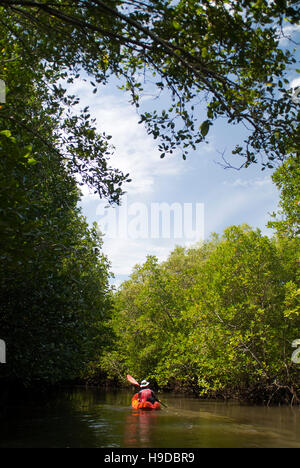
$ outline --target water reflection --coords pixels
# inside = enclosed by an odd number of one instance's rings
[[[125,425],[124,440],[123,447],[151,447],[152,435],[155,431],[155,427],[158,422],[159,415],[157,411],[149,411],[135,410],[131,409],[126,418]]]
[[[96,389],[79,388],[61,392],[56,395],[46,396],[41,401],[33,400],[14,402],[6,412],[6,417],[0,422],[0,448],[9,447],[59,447],[89,448],[128,447],[176,448],[225,447],[300,447],[300,408],[281,407],[271,408],[242,406],[237,404],[202,401],[196,399],[169,395],[161,396],[169,407],[160,411],[147,411],[135,410],[130,407],[131,394],[123,391],[106,392]]]

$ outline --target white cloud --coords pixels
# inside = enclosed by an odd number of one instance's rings
[[[79,188],[85,201],[94,200],[99,200],[99,195],[98,193],[94,193],[94,191],[90,189],[87,185],[83,185],[79,187]]]
[[[226,181],[223,182],[223,185],[234,187],[246,187],[251,188],[260,187],[264,186],[269,185],[273,182],[270,176],[266,176],[262,178],[250,179],[244,179],[238,178],[230,182]]]
[[[178,163],[178,157],[161,159],[157,148],[157,144],[151,136],[147,135],[146,131],[138,122],[139,118],[134,109],[124,102],[120,102],[115,96],[110,96],[101,100],[101,110],[95,112],[95,116],[99,122],[99,130],[104,130],[113,136],[112,142],[116,148],[116,157],[113,162],[124,172],[130,174],[132,181],[125,189],[130,193],[143,193],[153,191],[154,179],[159,176],[174,175],[179,173],[181,169]]]
[[[222,232],[228,225],[248,224],[254,228],[259,227],[264,233],[268,232],[266,225],[270,218],[269,213],[276,210],[278,205],[278,192],[269,175],[262,178],[255,178],[242,180],[241,178],[237,178],[231,181],[224,181],[222,185],[224,189],[221,188],[219,194],[223,194],[216,199],[213,199],[206,209],[206,234],[208,235],[212,232]]]
[[[300,77],[293,79],[290,84],[291,89],[298,88],[296,87],[300,86]]]
[[[166,260],[172,249],[175,248],[176,243],[171,242],[167,240],[156,242],[150,239],[140,239],[136,240],[130,239],[120,239],[116,240],[110,239],[105,240],[105,236],[103,250],[108,257],[112,265],[112,270],[116,276],[128,276],[131,274],[132,270],[136,264],[144,264],[147,255],[155,255],[160,262]]]
[[[80,96],[80,103],[81,107],[89,106],[91,115],[96,118],[98,131],[112,136],[112,144],[115,148],[115,152],[110,161],[110,165],[130,174],[132,181],[122,187],[128,194],[148,194],[154,191],[155,178],[178,174],[187,169],[187,164],[182,164],[180,156],[175,154],[171,156],[161,159],[160,154],[157,148],[158,144],[151,135],[148,135],[144,126],[138,124],[139,117],[134,107],[127,102],[124,94],[118,93],[108,95],[99,93],[93,96],[91,92],[91,87],[87,82],[81,81],[76,83],[70,88],[70,92]],[[97,198],[86,188],[81,189],[85,198]]]
[[[143,125],[138,125],[139,117],[134,108],[128,103],[123,95],[91,95],[89,83],[81,82],[72,87],[71,92],[79,95],[81,107],[89,106],[91,115],[96,118],[97,127],[100,132],[113,137],[111,141],[115,148],[115,156],[111,157],[110,165],[130,174],[132,182],[123,187],[128,195],[130,203],[142,200],[147,203],[151,200],[153,193],[157,193],[158,187],[158,179],[163,180],[163,185],[169,181],[168,177],[181,175],[191,169],[178,154],[162,159],[157,148],[158,142],[148,135]],[[100,215],[107,203],[99,201],[98,196],[93,193],[84,185],[81,189],[83,196],[81,204],[84,208],[85,213],[95,220],[99,222],[99,226],[104,232],[104,240],[103,251],[107,255],[112,266],[112,270],[117,278],[114,282],[118,286],[120,277],[128,277],[135,265],[144,263],[147,255],[155,255],[161,261],[165,260],[176,244],[175,239],[152,239],[151,237],[135,239],[124,237],[112,238],[106,230]],[[207,151],[211,150],[210,146]]]
[[[278,33],[280,36],[280,40],[279,42],[281,46],[284,46],[289,44],[289,43],[291,39],[292,41],[296,34],[300,32],[300,25],[298,24],[292,24],[294,25],[288,24],[290,25],[285,25],[282,29],[278,29]]]

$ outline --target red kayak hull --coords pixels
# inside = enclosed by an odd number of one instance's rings
[[[131,406],[135,409],[148,410],[160,410],[161,408],[161,407],[160,403],[156,401],[153,405],[151,402],[139,402],[138,396],[137,392],[132,398],[131,402]]]

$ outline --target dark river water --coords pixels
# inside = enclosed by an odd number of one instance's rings
[[[66,390],[37,402],[23,401],[12,406],[0,422],[0,448],[155,448],[246,448],[250,447],[275,448],[283,447],[300,448],[300,408],[243,406],[236,403],[230,403],[201,401],[195,398],[168,394],[159,394],[160,399],[168,406],[160,411],[144,412],[132,409],[130,405],[131,393],[127,391],[106,391],[95,389],[76,388],[71,390]]]

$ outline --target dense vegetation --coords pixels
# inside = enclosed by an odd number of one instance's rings
[[[101,254],[101,238],[96,228],[89,227],[77,208],[79,196],[75,181],[69,176],[61,162],[42,150],[34,154],[34,160],[26,148],[21,149],[9,131],[0,133],[0,200],[1,204],[0,285],[1,308],[0,323],[1,337],[7,343],[7,364],[0,367],[1,375],[27,385],[41,381],[54,382],[77,377],[87,361],[93,356],[94,341],[104,331],[102,321],[109,308],[108,260]]]
[[[86,111],[80,118],[72,114],[75,97],[66,98],[62,90],[52,85],[60,75],[55,65],[51,70],[38,54],[32,55],[31,68],[28,64],[27,47],[35,48],[34,38],[26,38],[20,45],[13,34],[8,34],[0,21],[0,42],[2,74],[7,85],[6,100],[0,107],[0,259],[0,298],[1,302],[0,325],[0,334],[7,347],[7,364],[0,366],[1,378],[28,386],[41,382],[53,383],[77,377],[94,354],[95,346],[98,351],[106,334],[103,320],[109,312],[110,305],[109,268],[108,260],[102,254],[102,240],[97,228],[89,227],[78,208],[80,197],[78,182],[91,186],[110,201],[117,201],[121,191],[119,185],[123,179],[122,174],[110,168],[107,162],[110,152],[107,138],[99,136]],[[14,25],[8,16],[7,21]]]
[[[6,83],[6,103],[0,103],[0,337],[7,343],[7,364],[0,367],[1,378],[28,386],[41,382],[53,383],[80,377],[93,381],[105,378],[123,379],[128,370],[137,377],[152,377],[161,385],[187,387],[199,394],[242,395],[272,401],[298,398],[299,380],[298,368],[290,361],[292,340],[299,337],[299,279],[296,274],[299,253],[299,107],[290,97],[288,69],[296,63],[292,51],[280,49],[279,41],[283,33],[283,20],[294,26],[299,19],[298,2],[236,1],[99,1],[34,1],[0,0],[0,79]],[[152,256],[134,271],[131,277],[114,296],[109,285],[109,262],[102,253],[102,239],[96,227],[89,227],[77,206],[81,196],[77,185],[84,184],[112,203],[119,203],[129,176],[110,166],[111,155],[110,136],[100,131],[88,108],[80,109],[78,96],[70,95],[68,87],[83,78],[90,81],[94,93],[112,77],[117,78],[139,112],[148,132],[157,140],[162,157],[180,148],[184,158],[205,141],[210,128],[218,118],[225,118],[229,124],[243,125],[245,140],[234,142],[234,165],[245,166],[262,160],[262,168],[280,165],[273,178],[282,194],[280,212],[270,223],[277,231],[277,236],[270,240],[248,227],[230,227],[220,237],[214,236],[203,245],[188,249],[177,248],[162,265]],[[148,93],[163,97],[168,107],[143,108],[142,96]]]
[[[115,334],[115,348],[102,356],[99,367],[107,372],[109,377],[121,379],[127,371],[140,378],[146,376],[155,380],[163,387],[187,389],[201,395],[235,396],[257,400],[297,399],[299,388],[299,369],[291,360],[292,349],[291,344],[300,328],[300,319],[296,296],[291,300],[299,282],[299,267],[296,255],[300,253],[299,239],[271,239],[246,226],[234,226],[225,230],[222,236],[214,236],[202,245],[187,249],[178,247],[170,255],[167,261],[159,264],[155,257],[148,257],[144,264],[136,267],[129,280],[123,283],[115,298],[115,309],[112,320],[112,327]]]
[[[280,190],[279,211],[268,224],[277,231],[272,237],[263,236],[261,232],[246,225],[228,227],[221,236],[216,234],[203,244],[188,249],[179,247],[170,253],[168,260],[160,264],[155,257],[148,257],[144,265],[137,265],[128,281],[123,283],[114,297],[114,311],[110,322],[114,344],[94,362],[90,364],[88,378],[92,381],[105,377],[122,382],[127,371],[141,379],[147,376],[164,388],[186,390],[202,396],[235,397],[253,402],[300,402],[300,387],[299,364],[292,361],[292,342],[299,337],[300,326],[299,261],[300,255],[299,222],[300,171],[299,154],[290,158],[274,172],[273,181]]]

